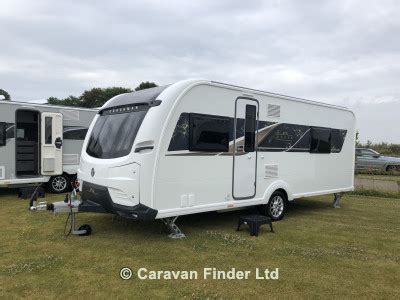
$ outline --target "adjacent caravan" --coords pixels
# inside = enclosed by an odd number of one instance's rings
[[[205,80],[187,80],[170,85],[119,95],[108,101],[97,114],[90,127],[83,146],[78,174],[82,187],[82,202],[80,211],[113,213],[127,218],[138,219],[157,219],[174,218],[181,215],[259,205],[260,210],[275,220],[281,219],[285,213],[287,202],[299,197],[338,193],[353,190],[355,135],[355,115],[347,108],[311,101]]]
[[[70,180],[76,176],[83,142],[89,126],[97,110],[80,108],[65,107],[9,101],[0,101],[0,187],[14,187],[49,182],[48,186],[51,191],[58,193],[67,191],[70,186]]]

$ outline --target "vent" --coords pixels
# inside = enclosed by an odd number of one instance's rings
[[[74,165],[79,164],[79,155],[77,154],[63,154],[63,164],[66,165]]]
[[[77,110],[71,110],[61,109],[60,111],[63,115],[63,119],[66,121],[78,121],[79,119],[79,111]]]
[[[264,165],[265,167],[265,177],[263,178],[277,178],[278,176],[278,165]]]
[[[5,167],[4,166],[0,166],[0,179],[5,179]]]
[[[278,105],[268,104],[268,116],[271,117],[279,118],[280,116],[280,106]]]
[[[43,158],[43,166],[42,170],[45,172],[53,172],[55,169],[55,159],[53,158]]]

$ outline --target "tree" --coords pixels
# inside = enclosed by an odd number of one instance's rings
[[[82,94],[80,98],[81,98],[83,103],[82,104],[83,107],[89,107],[91,108],[96,107],[100,107],[107,101],[113,97],[117,95],[125,93],[132,92],[132,90],[128,88],[116,87],[113,87],[109,88],[94,88],[88,91],[86,91]]]
[[[158,85],[153,82],[145,81],[147,82],[141,82],[140,85],[135,88],[135,91],[137,91],[150,88],[157,87]]]
[[[66,97],[68,98],[60,99],[55,97],[51,97],[47,99],[49,104],[58,105],[70,106],[91,108],[100,107],[107,101],[113,97],[120,94],[125,93],[132,92],[132,90],[128,88],[118,87],[112,87],[108,88],[94,88],[90,90],[84,91],[82,95],[78,97],[72,96]]]
[[[80,98],[76,97],[71,95],[71,96],[68,97],[63,99],[59,99],[55,97],[51,97],[47,99],[47,102],[50,104],[54,105],[71,106],[81,106],[81,102]]]
[[[60,99],[56,97],[51,97],[47,99],[47,103],[54,105],[81,107],[91,108],[100,107],[107,101],[115,96],[120,94],[132,92],[131,88],[115,87],[110,87],[108,88],[93,88],[90,90],[84,91],[81,96],[77,97],[71,95],[64,99]],[[148,88],[157,87],[157,85],[153,82],[145,81],[147,82],[141,82],[139,86],[135,88],[135,91],[143,90]]]
[[[357,130],[356,133],[356,147],[361,147],[361,144],[359,138],[359,130]]]
[[[4,100],[10,101],[11,99],[11,98],[9,93],[2,89],[0,89],[0,95],[3,95],[4,96]]]

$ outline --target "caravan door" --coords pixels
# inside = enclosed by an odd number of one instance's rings
[[[234,136],[233,155],[233,182],[232,195],[235,200],[248,199],[253,198],[256,193],[256,179],[257,157],[257,136],[259,104],[257,100],[255,99],[244,97],[238,97],[235,102]]]
[[[62,174],[62,161],[63,153],[62,149],[63,137],[63,118],[61,113],[57,113],[43,112],[41,115],[41,175],[58,175]]]

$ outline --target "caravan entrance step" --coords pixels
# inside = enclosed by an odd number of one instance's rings
[[[238,227],[237,226],[237,231],[239,231],[242,224],[247,224],[249,227],[251,236],[258,236],[260,226],[264,224],[269,224],[272,233],[273,232],[274,232],[272,225],[272,219],[266,216],[260,215],[246,215],[248,216],[243,216],[239,218]]]

